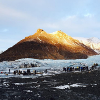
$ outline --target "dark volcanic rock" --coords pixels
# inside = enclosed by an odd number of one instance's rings
[[[89,72],[83,73],[67,73],[59,74],[54,76],[48,77],[42,77],[44,76],[35,79],[31,78],[12,78],[1,78],[0,83],[0,100],[100,100],[100,71],[92,71],[90,74]],[[54,87],[68,85],[77,83],[81,83],[86,85],[86,87],[71,87],[70,89],[68,88],[62,89],[58,89]]]

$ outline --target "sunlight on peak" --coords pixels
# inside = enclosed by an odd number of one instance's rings
[[[48,34],[57,34],[58,32],[57,30],[56,32],[50,33]]]
[[[60,30],[61,31],[52,32],[54,33],[48,33],[50,34],[60,36],[64,36],[62,35],[68,36],[68,35]]]

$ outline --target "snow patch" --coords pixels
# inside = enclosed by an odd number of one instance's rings
[[[58,86],[54,88],[61,89],[70,89],[72,87],[86,87],[88,86],[81,83],[77,83],[70,85]]]
[[[83,42],[96,43],[96,44],[100,43],[100,39],[95,37],[88,38],[80,37],[72,37],[75,39],[80,40],[78,41]]]
[[[50,33],[48,34],[57,34],[58,32],[57,30],[56,32]]]
[[[96,38],[97,37],[94,37],[87,39],[89,42],[94,43],[100,43],[100,39]]]

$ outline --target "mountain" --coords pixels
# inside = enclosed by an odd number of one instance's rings
[[[99,54],[100,54],[100,39],[96,38],[97,37],[87,38],[75,37],[74,38],[79,40],[80,42],[89,47],[95,51]]]
[[[65,33],[61,31],[57,31],[53,33],[47,33],[43,30],[42,29],[38,29],[36,33],[27,37],[24,38],[26,39],[23,39],[16,44],[12,47],[7,50],[0,55],[0,61],[6,61],[19,59],[23,58],[27,58],[44,59],[80,59],[87,58],[89,56],[98,54],[95,51],[81,43],[77,40],[72,38],[72,37],[69,36]]]

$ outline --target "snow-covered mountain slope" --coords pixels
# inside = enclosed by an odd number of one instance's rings
[[[100,54],[100,39],[96,38],[97,37],[88,38],[76,37],[73,38],[80,40],[79,41],[87,46],[88,46],[94,50],[98,53]]]

